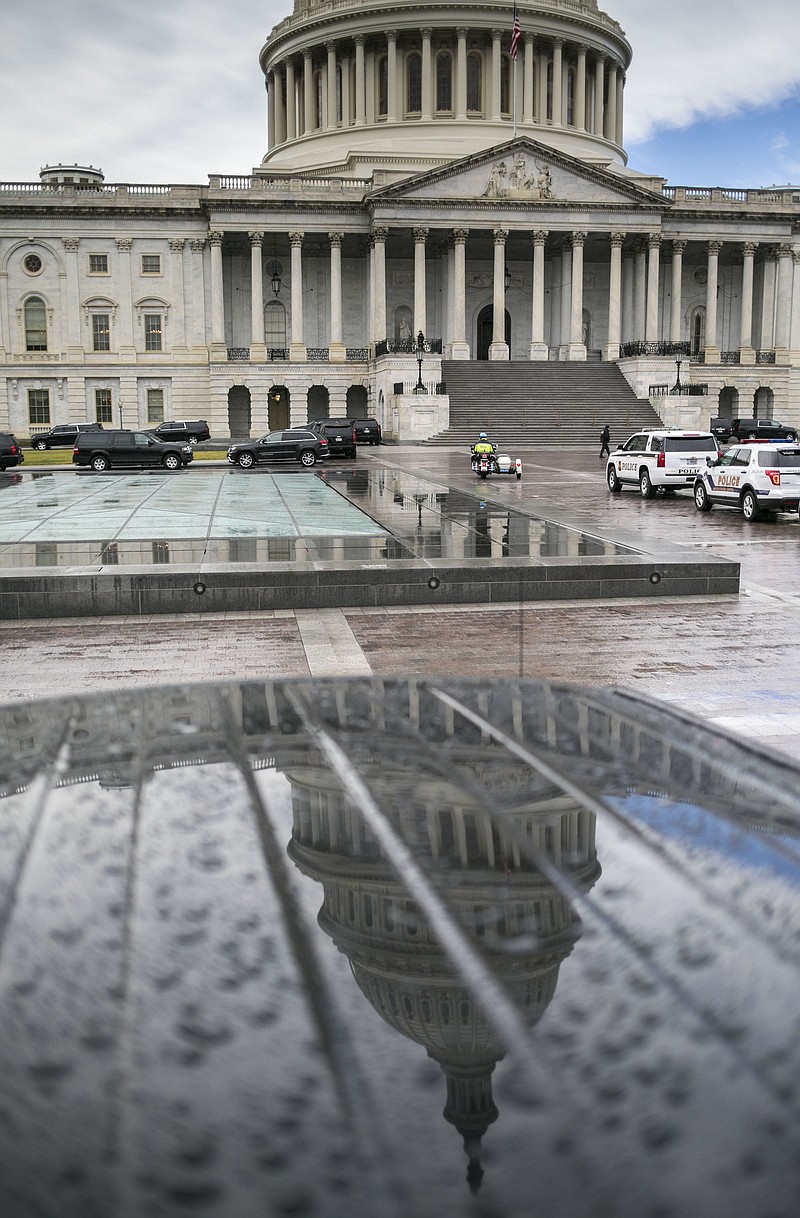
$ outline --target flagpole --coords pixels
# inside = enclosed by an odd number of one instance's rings
[[[515,55],[513,62],[513,114],[514,136],[516,139],[517,131],[517,59]]]

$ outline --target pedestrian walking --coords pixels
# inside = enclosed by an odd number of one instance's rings
[[[610,429],[608,424],[606,424],[601,433],[601,448],[599,456],[601,460],[605,454],[605,456],[610,456]]]

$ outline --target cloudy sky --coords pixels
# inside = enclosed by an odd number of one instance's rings
[[[257,55],[271,27],[290,12],[292,0],[42,0],[2,1],[0,57],[0,181],[36,181],[44,163],[86,163],[102,168],[108,182],[206,182],[210,173],[245,174],[262,159],[266,146],[266,101]],[[800,182],[800,0],[601,0],[601,6],[620,22],[635,50],[626,88],[625,142],[632,168],[664,175],[672,185],[759,186]]]

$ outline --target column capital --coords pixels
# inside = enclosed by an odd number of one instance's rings
[[[535,246],[544,246],[547,240],[549,234],[549,230],[534,230],[531,234],[532,241]]]
[[[506,31],[504,29],[493,27],[491,30],[491,36],[493,40],[501,39]]]
[[[388,227],[377,226],[372,228],[371,233],[372,240],[377,243],[385,243],[388,236]]]
[[[117,248],[120,252],[124,252],[131,253],[133,243],[131,238],[117,238],[115,241]]]
[[[327,234],[331,247],[341,247],[344,233],[340,231],[332,231]]]
[[[428,227],[416,227],[412,229],[415,244],[424,244],[428,237],[430,231]]]
[[[62,239],[64,249],[69,252],[75,252],[78,250],[80,242],[80,238],[76,237],[66,237]]]
[[[505,244],[509,230],[501,227],[493,229],[493,233],[495,245]]]
[[[470,232],[469,228],[458,228],[453,230],[452,235],[455,244],[465,244]]]
[[[456,29],[457,39],[466,39],[469,34],[469,27],[457,27]]]
[[[364,47],[366,40],[365,35],[359,34],[354,37],[353,40],[354,44],[358,47]]]
[[[395,28],[386,30],[387,41],[391,42],[396,41],[398,34],[398,30]]]
[[[778,245],[778,257],[791,257],[794,250],[794,245],[790,242],[783,242]]]
[[[337,46],[337,42],[333,40],[325,41],[325,48],[329,55],[335,53]]]
[[[527,46],[532,46],[534,42],[536,37],[534,33],[529,31],[524,32],[524,41]]]
[[[793,259],[796,264],[800,264],[800,248],[795,247],[793,251]]]
[[[578,247],[583,247],[588,234],[586,231],[573,231],[571,235],[570,242],[573,248]]]
[[[184,238],[170,238],[168,241],[168,246],[171,252],[180,253],[184,249],[186,242]]]
[[[433,31],[433,27],[430,26],[420,27],[420,33],[423,39],[431,39]]]
[[[682,255],[684,252],[688,243],[685,239],[672,240],[672,247],[673,255]]]
[[[301,247],[304,239],[305,233],[299,230],[288,233],[291,247]]]
[[[759,246],[759,242],[755,241],[744,241],[742,244],[742,251],[744,256],[753,257]]]
[[[576,48],[579,56],[587,56],[589,48],[587,44],[583,43],[578,43]]]
[[[190,249],[195,253],[202,253],[206,244],[205,239],[191,239],[189,242]]]
[[[224,238],[224,232],[217,230],[213,230],[209,232],[209,243],[213,246],[221,246]]]
[[[255,230],[248,232],[248,237],[252,247],[257,246],[261,248],[264,236],[264,232]]]
[[[626,232],[622,231],[614,231],[609,234],[609,239],[611,247],[622,247],[626,238]]]
[[[552,40],[552,45],[554,49],[557,48],[561,49],[565,44],[565,39],[562,37],[554,37]]]
[[[651,249],[660,247],[662,240],[662,234],[657,232],[650,232],[647,236],[648,247]]]
[[[710,240],[707,244],[708,252],[709,256],[718,256],[722,249],[724,243],[719,240]]]

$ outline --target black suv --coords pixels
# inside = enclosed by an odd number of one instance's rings
[[[358,418],[354,420],[354,427],[357,442],[372,445],[378,445],[381,443],[382,435],[381,427],[377,419],[371,417],[369,418]]]
[[[104,431],[100,434],[81,432],[73,448],[72,463],[78,466],[89,466],[98,473],[110,468],[161,467],[175,471],[193,460],[193,450],[189,444],[163,443],[147,432],[121,429]]]
[[[154,428],[148,429],[149,433],[161,440],[178,442],[184,441],[194,445],[199,442],[208,440],[210,436],[210,431],[206,420],[201,419],[185,421],[166,420]]]
[[[299,461],[304,466],[313,466],[319,458],[326,458],[330,455],[327,439],[308,428],[291,428],[285,430],[272,432],[255,441],[248,441],[235,444],[230,447],[227,454],[228,461],[243,468],[250,468],[258,463]]]
[[[78,435],[84,432],[103,432],[103,424],[95,423],[72,423],[53,426],[49,431],[34,435],[31,439],[31,447],[36,450],[46,450],[56,447],[72,447],[76,442]]]
[[[330,456],[355,457],[357,439],[353,419],[345,418],[318,419],[309,424],[310,429],[327,440]]]
[[[749,418],[738,418],[732,420],[730,424],[730,438],[743,443],[750,440],[763,441],[796,441],[798,433],[796,427],[784,425],[774,420]]]
[[[16,438],[12,433],[0,431],[0,470],[5,470],[8,468],[24,463],[24,455],[20,446]]]

